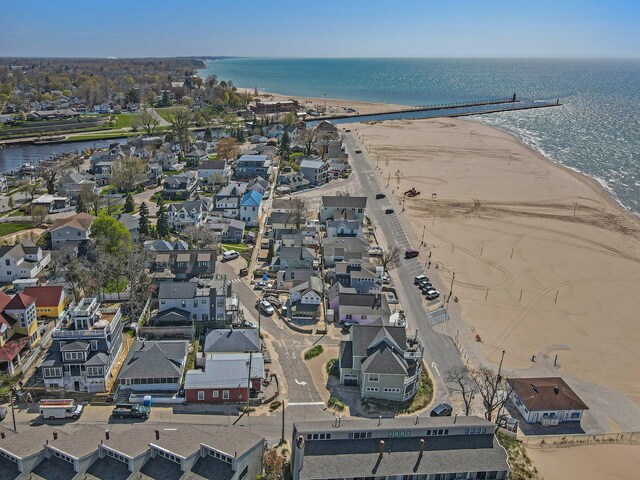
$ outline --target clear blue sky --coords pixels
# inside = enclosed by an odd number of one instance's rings
[[[0,20],[0,56],[51,56],[92,57],[187,56],[210,55],[304,57],[550,57],[640,57],[640,0],[304,0],[181,0],[2,0]]]

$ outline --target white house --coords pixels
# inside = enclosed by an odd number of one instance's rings
[[[584,412],[588,407],[561,377],[546,377],[532,378],[508,378],[507,382],[512,390],[509,398],[527,423],[540,423],[544,426],[555,425],[561,422],[580,422]]]
[[[231,178],[231,169],[226,160],[206,160],[201,163],[198,168],[198,177],[204,184],[212,183],[212,178],[215,175],[219,175],[227,179]]]
[[[255,190],[250,190],[245,193],[242,198],[240,204],[240,220],[246,222],[246,225],[250,227],[258,225],[262,210],[262,201],[263,195],[259,192]]]
[[[103,104],[94,105],[93,109],[95,113],[102,114],[109,114],[111,109],[109,103],[101,103]]]
[[[183,231],[185,228],[194,226],[198,227],[204,225],[205,220],[210,210],[210,204],[200,199],[188,201],[181,203],[172,204],[167,208],[167,212],[169,219],[170,229],[178,231]]]
[[[25,240],[20,243],[12,246],[4,246],[0,247],[0,282],[11,282],[16,279],[28,279],[37,277],[40,273],[51,261],[51,255],[49,251],[44,251],[29,240]]]

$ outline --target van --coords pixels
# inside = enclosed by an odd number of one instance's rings
[[[240,253],[234,250],[230,250],[223,253],[222,258],[223,261],[229,261],[240,257]]]
[[[78,404],[72,399],[44,399],[40,401],[39,412],[45,419],[58,419],[71,418],[75,419],[79,418],[83,410],[83,406]]]

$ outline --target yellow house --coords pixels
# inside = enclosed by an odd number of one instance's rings
[[[69,301],[63,286],[33,286],[24,288],[24,294],[29,296],[35,299],[36,307],[36,313],[38,318],[57,318],[62,314],[69,302]]]
[[[0,291],[0,370],[13,374],[22,364],[22,360],[29,352],[31,346],[39,342],[40,338],[37,326],[35,299],[22,293],[18,293],[12,298]]]

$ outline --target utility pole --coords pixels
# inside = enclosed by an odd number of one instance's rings
[[[284,443],[285,441],[285,402],[283,399],[282,404],[282,414],[281,439],[281,443]]]
[[[501,379],[501,370],[503,362],[503,361],[505,354],[505,350],[503,350],[502,353],[501,360],[499,365],[498,374],[498,381],[502,380]]]
[[[259,307],[258,309],[258,325],[259,343],[261,340],[261,312]]]
[[[425,245],[424,241],[426,226],[427,225],[423,225],[423,230],[422,235],[421,246]]]
[[[248,383],[247,400],[246,405],[247,403],[247,409],[248,411],[250,397],[251,387],[251,381],[252,361],[252,352],[250,352],[249,362],[248,377]]]
[[[11,403],[11,408],[13,424],[13,429],[16,434],[17,432],[16,421],[15,417],[14,402],[14,397],[16,396],[16,392],[15,387],[12,387],[11,392],[11,399],[10,397]]]

